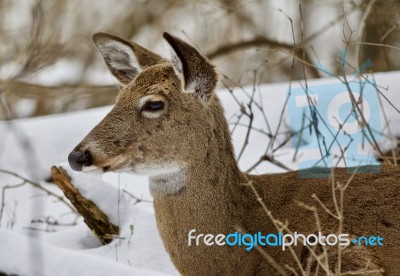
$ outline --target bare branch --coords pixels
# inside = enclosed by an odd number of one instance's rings
[[[57,194],[44,187],[39,183],[33,181],[21,176],[18,174],[14,172],[2,169],[0,169],[0,173],[2,173],[10,175],[15,177],[25,182],[23,184],[29,183],[27,184],[29,184],[36,188],[45,192],[49,195],[55,197],[55,198],[63,203],[70,209],[75,213],[76,212],[73,206],[68,203],[65,199],[64,197],[60,196]]]
[[[59,188],[63,191],[65,195],[71,202],[75,207],[79,213],[83,216],[85,222],[88,226],[95,234],[103,244],[107,244],[119,235],[119,227],[115,225],[110,222],[108,216],[104,212],[99,209],[95,203],[88,199],[83,196],[74,186],[71,178],[67,173],[62,167],[57,167],[53,166],[51,169],[53,179]]]

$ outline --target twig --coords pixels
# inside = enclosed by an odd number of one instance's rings
[[[260,164],[264,161],[267,161],[289,172],[290,171],[292,171],[292,169],[288,167],[284,164],[281,162],[277,160],[272,156],[268,155],[263,155],[259,160],[248,169],[247,168],[246,172],[250,172],[254,169]]]
[[[26,184],[25,180],[24,182],[14,185],[7,185],[2,188],[1,204],[0,211],[0,225],[1,227],[1,223],[5,206],[5,197],[6,191],[7,189],[11,189],[18,188]]]
[[[396,50],[400,50],[400,47],[395,46],[387,44],[380,43],[364,42],[353,42],[349,44],[349,46],[353,46],[364,45],[371,46],[382,47]]]
[[[367,23],[367,19],[370,14],[372,10],[372,7],[375,5],[376,1],[377,0],[370,0],[366,8],[363,13],[358,29],[357,36],[357,41],[361,41],[365,31]],[[360,67],[360,59],[361,45],[363,44],[358,44],[358,47],[356,47],[356,51],[355,55],[356,61],[356,66]]]
[[[305,64],[313,64],[310,57],[307,52],[306,54],[305,48],[296,48],[296,46],[275,41],[265,37],[258,36],[250,40],[240,41],[235,43],[227,44],[223,45],[217,49],[207,54],[207,56],[211,59],[215,58],[222,55],[226,55],[231,53],[237,51],[252,47],[263,46],[287,50],[293,50],[294,54],[299,56],[303,56]],[[319,71],[313,66],[309,67],[311,75],[315,78],[319,78],[320,76]]]
[[[154,203],[150,200],[148,200],[141,198],[138,197],[128,191],[124,189],[122,189],[122,192],[126,194],[135,200],[135,204],[142,202],[149,203]]]
[[[15,177],[23,181],[24,182],[23,184],[25,184],[27,183],[38,189],[43,191],[52,196],[63,203],[75,213],[76,213],[76,211],[73,206],[66,201],[64,197],[60,196],[53,192],[48,189],[47,189],[40,184],[21,176],[18,174],[14,172],[2,169],[0,169],[0,173],[2,173],[10,175]],[[22,183],[20,185],[22,186]],[[0,217],[1,219],[1,215]]]

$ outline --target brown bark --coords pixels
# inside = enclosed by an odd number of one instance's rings
[[[62,167],[52,166],[51,171],[52,177],[57,186],[60,188],[76,209],[82,216],[85,222],[92,231],[99,239],[103,244],[107,244],[113,240],[113,238],[117,237],[119,233],[119,227],[112,224],[109,220],[108,216],[97,207],[95,203],[90,200],[86,198],[80,193],[78,189],[74,187],[71,177],[67,173]]]

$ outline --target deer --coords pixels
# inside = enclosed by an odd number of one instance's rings
[[[338,275],[342,273],[381,275],[400,275],[400,170],[397,166],[381,165],[379,173],[367,172],[362,173],[350,172],[345,168],[326,169],[332,177],[318,177],[319,168],[306,170],[313,178],[302,177],[299,171],[272,174],[256,175],[241,172],[236,161],[228,124],[221,104],[216,92],[219,76],[215,66],[198,50],[183,40],[166,32],[162,35],[171,48],[172,58],[167,59],[129,40],[106,33],[93,34],[93,40],[108,68],[121,84],[121,89],[111,110],[68,155],[69,166],[74,170],[85,172],[125,172],[149,176],[149,188],[153,198],[157,227],[165,248],[178,271],[183,275],[306,275],[313,271],[325,275]],[[234,233],[277,233],[278,228],[311,235],[319,230],[334,234],[337,229],[337,219],[327,210],[337,205],[334,195],[338,193],[338,184],[347,186],[343,197],[342,230],[353,237],[362,236],[381,236],[384,240],[384,246],[363,246],[359,245],[314,247],[299,243],[284,250],[278,247],[258,247],[249,251],[240,246],[211,246],[201,241],[200,234],[211,235]],[[320,227],[316,222],[314,213],[318,213]],[[314,211],[300,206],[314,206]],[[198,235],[192,240],[190,235]]]

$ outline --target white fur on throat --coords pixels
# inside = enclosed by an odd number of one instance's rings
[[[150,173],[148,171],[147,174],[149,175],[150,191],[153,197],[169,195],[174,194],[180,191],[184,186],[185,188],[187,178],[185,169],[178,166],[167,166],[169,167],[160,168],[159,170],[155,170]]]

